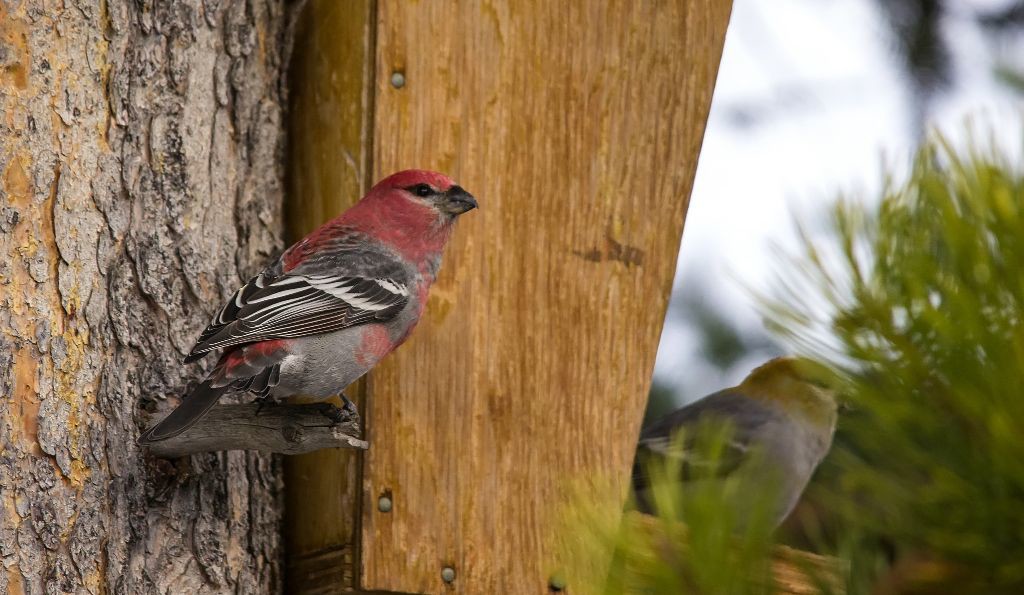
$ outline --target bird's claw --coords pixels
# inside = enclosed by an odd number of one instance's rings
[[[257,404],[257,408],[255,414],[256,417],[258,417],[265,406],[276,403],[269,395],[268,396],[260,397],[254,400]]]
[[[334,425],[340,424],[350,418],[346,410],[338,408],[330,403],[319,403],[318,405],[320,413],[331,420]]]
[[[322,402],[318,403],[320,413],[331,420],[334,425],[348,422],[358,424],[360,420],[357,408],[354,403],[343,394],[340,394],[343,401],[343,406],[339,408],[332,404],[327,402]]]
[[[343,406],[342,411],[346,413],[350,417],[358,416],[358,411],[353,401],[349,399],[346,395],[342,393],[341,397],[343,401]]]

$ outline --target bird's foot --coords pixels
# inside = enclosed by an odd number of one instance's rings
[[[357,428],[361,421],[355,404],[343,394],[340,394],[344,404],[339,408],[331,403],[327,402],[320,402],[315,404],[319,412],[325,417],[331,420],[332,425],[338,425],[344,423],[354,424]]]
[[[341,397],[343,401],[343,406],[342,411],[349,417],[358,417],[358,412],[356,406],[353,401],[348,398],[344,393],[341,393]]]
[[[344,404],[340,409],[332,404],[324,402],[320,403],[321,410],[322,414],[329,418],[335,424],[352,421],[354,420],[358,424],[360,420],[357,408],[354,403],[345,394],[340,394]]]
[[[332,424],[336,425],[351,419],[351,417],[346,410],[340,409],[332,404],[325,402],[315,404],[321,414],[331,420]]]
[[[275,405],[277,401],[268,395],[267,396],[259,397],[254,400],[258,405],[255,414],[257,418],[266,405]]]

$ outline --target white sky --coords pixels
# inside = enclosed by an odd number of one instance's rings
[[[725,305],[741,326],[762,325],[753,300],[743,286],[765,287],[772,271],[771,243],[795,246],[792,217],[807,219],[824,210],[838,194],[869,198],[880,186],[883,164],[904,165],[916,139],[903,71],[890,52],[889,32],[873,0],[735,0],[686,224],[675,287],[699,277],[707,300]],[[993,79],[991,45],[969,18],[955,17],[943,25],[953,47],[956,86],[935,103],[929,123],[956,138],[962,138],[965,118],[984,116],[998,123],[1014,148],[1021,146],[1021,98]],[[670,310],[658,356],[656,378],[676,387],[686,401],[737,382],[767,354],[758,354],[722,376],[700,361],[696,336]],[[971,7],[998,7],[1008,3],[1002,0],[961,1],[956,14],[967,15]]]

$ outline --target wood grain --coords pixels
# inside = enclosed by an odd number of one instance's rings
[[[333,0],[312,0],[305,5],[296,24],[294,52],[291,59],[290,78],[292,89],[288,122],[289,138],[287,226],[290,241],[296,240],[354,203],[364,192],[369,174],[372,61],[371,0],[340,2]],[[359,451],[331,449],[285,458],[286,507],[285,516],[286,569],[286,592],[296,594],[332,593],[352,590],[356,582],[356,547],[360,491],[359,470],[361,460]],[[359,384],[346,392],[363,412],[364,392]]]
[[[411,166],[445,171],[478,197],[482,208],[463,217],[420,326],[412,339],[373,373],[371,400],[363,413],[372,447],[365,456],[362,540],[362,588],[417,593],[541,593],[558,566],[554,516],[566,502],[567,483],[589,477],[612,477],[623,490],[633,453],[674,272],[687,204],[730,10],[730,3],[713,0],[642,2],[409,2],[379,1],[374,138],[374,178]],[[391,493],[395,509],[381,514],[372,503],[382,493]],[[407,85],[395,89],[389,82],[394,71],[403,71]],[[440,580],[443,566],[456,569],[453,584]]]

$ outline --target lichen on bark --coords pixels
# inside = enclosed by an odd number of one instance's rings
[[[210,363],[184,368],[179,361],[219,303],[281,248],[284,76],[286,4],[281,0],[65,0],[2,0],[0,6],[0,239],[6,257],[0,260],[0,568],[0,592],[13,593],[251,593],[280,591],[281,577],[279,531],[281,504],[280,460],[255,453],[209,454],[167,463],[148,457],[134,442],[154,411],[180,397]]]

